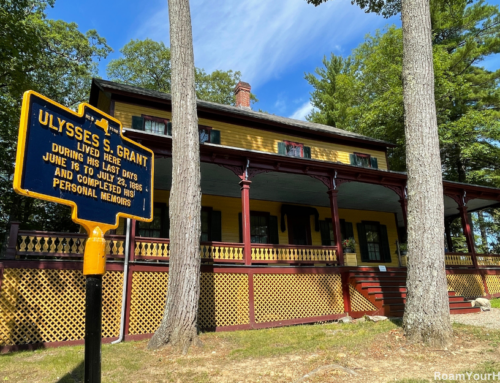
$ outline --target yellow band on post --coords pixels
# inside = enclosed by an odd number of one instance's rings
[[[88,234],[90,234],[85,246],[83,268],[83,275],[104,275],[106,267],[106,242],[103,231],[97,226]]]

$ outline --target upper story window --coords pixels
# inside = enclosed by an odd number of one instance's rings
[[[167,135],[171,134],[171,124],[168,119],[145,115],[140,116],[132,116],[132,128],[135,129],[153,133],[158,134]]]
[[[278,142],[278,154],[279,154],[291,157],[304,158],[311,158],[311,148],[303,145],[305,144],[295,142],[287,141]]]
[[[372,158],[369,154],[359,153],[354,153],[349,155],[350,159],[350,164],[353,165],[370,168],[378,169],[378,163],[377,158],[373,157]]]
[[[132,116],[132,128],[138,130],[164,135],[171,136],[172,134],[172,123],[167,119],[145,115],[140,116]],[[220,144],[220,131],[213,129],[209,126],[199,125],[199,133],[200,143],[210,142],[208,143]]]

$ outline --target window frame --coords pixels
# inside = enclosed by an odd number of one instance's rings
[[[213,129],[212,127],[204,125],[198,125],[198,130],[200,135],[201,131],[202,130],[206,130],[208,133],[208,139],[205,141],[201,142],[201,136],[200,139],[200,144],[202,143],[206,143],[206,142],[210,143],[211,141],[211,132]]]
[[[165,214],[168,214],[168,206],[164,203],[158,202],[154,202],[153,207],[153,214],[155,208],[159,208],[161,209],[160,218],[160,236],[158,237],[143,237],[140,235],[141,225],[148,225],[152,223],[154,221],[150,222],[144,222],[136,221],[136,235],[137,237],[146,238],[154,238],[165,239],[170,237],[161,237],[162,233],[164,233],[165,229],[164,225],[165,219]],[[153,229],[147,229],[143,228],[142,230],[147,230],[151,231]]]
[[[145,125],[147,120],[155,122],[162,123],[165,125],[163,135],[167,136],[168,122],[169,124],[170,120],[165,118],[158,117],[142,114],[141,116],[143,120],[143,131],[147,131],[145,129]],[[149,133],[153,133],[155,132],[151,132]],[[160,133],[155,133],[158,134]]]
[[[372,163],[371,158],[373,157],[369,154],[365,153],[353,152],[354,155],[358,157],[365,158],[369,159],[368,160],[368,165],[367,167],[363,166],[362,167],[368,168],[372,168]],[[358,164],[357,166],[359,166]]]
[[[200,230],[200,242],[210,242],[212,241],[212,215],[213,207],[202,206],[200,213],[200,226],[202,226],[201,218],[201,214],[203,211],[208,212],[208,237],[207,241],[202,241],[201,238],[203,234],[202,230]]]
[[[284,140],[286,155],[287,157],[296,158],[304,158],[304,145],[305,144],[296,142],[285,140]],[[299,157],[295,156],[291,156],[289,155],[287,150],[287,146],[292,146],[299,147],[300,149],[300,155]]]
[[[250,214],[250,240],[253,240],[252,239],[252,233],[251,235],[252,229],[251,220],[252,216],[254,216],[265,217],[266,221],[266,233],[267,241],[264,243],[268,244],[270,240],[270,227],[269,220],[270,214],[269,212],[261,211],[252,211],[251,209]],[[253,243],[262,244],[262,242],[254,242],[250,242]]]
[[[362,262],[369,262],[378,263],[385,262],[383,258],[384,258],[383,254],[382,253],[382,243],[381,228],[380,230],[381,223],[377,221],[362,221],[365,230],[364,237],[365,235],[367,245],[368,245],[368,241],[367,234],[366,225],[373,225],[377,227],[379,254],[379,259],[372,259],[364,261]],[[368,250],[368,258],[370,253],[369,248]]]

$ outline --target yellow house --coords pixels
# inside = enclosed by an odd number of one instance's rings
[[[198,100],[202,198],[200,252],[202,263],[198,324],[200,328],[222,330],[259,328],[338,319],[347,314],[358,318],[366,313],[402,316],[406,297],[406,256],[399,246],[406,242],[406,174],[392,171],[388,168],[387,151],[393,144],[333,127],[252,111],[249,102],[250,84],[240,82],[235,89],[235,107]],[[122,335],[128,340],[149,337],[156,329],[162,316],[168,284],[169,258],[169,197],[172,175],[172,136],[177,128],[171,124],[171,95],[94,78],[89,103],[121,121],[124,135],[150,148],[155,154],[154,220],[150,223],[121,222],[117,230],[107,235],[107,270],[103,282],[103,337],[110,341]],[[12,223],[5,260],[0,258],[0,349],[31,348],[35,345],[56,342],[82,342],[84,282],[80,269],[86,235],[82,233],[56,233],[20,230],[18,223]],[[500,189],[444,181],[445,257],[451,313],[476,311],[465,298],[500,295],[500,255],[476,253],[468,212],[498,205]],[[461,219],[468,252],[455,253],[448,223],[457,217]]]

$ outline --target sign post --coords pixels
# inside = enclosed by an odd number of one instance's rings
[[[106,263],[106,241],[103,234],[118,226],[120,216],[150,223],[153,218],[153,190],[154,156],[151,150],[123,136],[121,122],[88,104],[81,103],[77,113],[33,91],[29,91],[24,94],[18,142],[14,180],[14,190],[19,194],[48,201],[67,205],[72,208],[72,220],[82,226],[88,233],[84,254],[83,273],[86,277],[85,354],[85,382],[101,382],[102,283],[102,277],[105,273]]]

